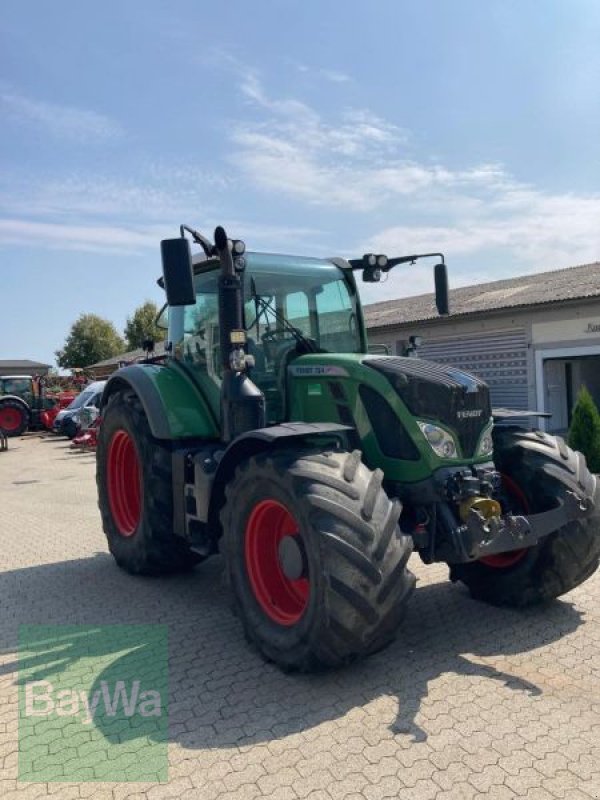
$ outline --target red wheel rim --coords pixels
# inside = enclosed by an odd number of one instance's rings
[[[520,562],[528,552],[529,548],[523,548],[515,550],[483,557],[478,560],[487,566],[498,569],[505,569],[513,566]],[[530,514],[530,505],[523,491],[514,480],[507,475],[502,474],[502,484],[508,496],[516,501],[520,511],[525,514]]]
[[[21,426],[23,419],[23,413],[18,409],[11,407],[0,408],[0,428],[7,432],[12,432],[16,430]]]
[[[310,585],[308,578],[289,579],[284,573],[279,559],[279,544],[284,537],[299,536],[299,526],[295,519],[285,506],[274,500],[265,500],[260,502],[253,508],[247,523],[245,535],[245,563],[252,591],[261,608],[271,620],[283,626],[292,626],[300,620],[304,613],[308,604]]]
[[[133,440],[125,430],[117,430],[109,443],[107,461],[107,482],[109,503],[114,522],[120,534],[125,537],[133,536],[138,526],[141,515],[141,472],[136,449]]]

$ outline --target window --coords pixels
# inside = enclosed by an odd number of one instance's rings
[[[31,392],[31,381],[26,378],[7,378],[3,380],[4,386],[3,393],[10,394],[23,395],[24,393]]]
[[[183,361],[198,371],[210,376],[214,379],[220,378],[219,318],[218,311],[218,297],[215,286],[215,291],[211,291],[212,287],[209,282],[208,286],[199,285],[196,289],[207,290],[198,292],[196,298],[196,305],[185,307],[184,324],[183,353]]]
[[[358,336],[356,315],[347,289],[344,283],[338,280],[325,284],[316,296],[316,304],[319,328],[319,345],[328,352],[357,352],[357,342]]]

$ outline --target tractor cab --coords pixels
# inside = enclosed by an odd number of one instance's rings
[[[243,277],[243,323],[246,333],[246,349],[253,362],[251,372],[252,380],[265,395],[267,422],[273,424],[283,421],[286,415],[286,369],[297,357],[312,353],[366,353],[366,340],[362,313],[352,272],[322,259],[260,253],[246,253]],[[173,354],[193,376],[211,400],[215,413],[218,409],[220,385],[223,374],[219,335],[219,263],[217,259],[195,260],[194,269],[195,304],[182,307],[178,339],[174,341]],[[172,315],[177,311],[171,307],[168,312]]]

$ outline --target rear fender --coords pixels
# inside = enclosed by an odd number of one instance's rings
[[[113,393],[129,388],[138,396],[146,414],[153,436],[159,439],[174,440],[190,438],[219,439],[219,426],[206,400],[196,385],[183,371],[172,366],[153,364],[136,364],[119,369],[108,381],[103,393],[101,405],[101,413]]]
[[[0,403],[6,400],[16,401],[23,405],[26,409],[30,409],[28,405],[24,399],[18,395],[6,394],[0,396]]]
[[[23,408],[29,417],[31,417],[31,408],[23,398],[17,395],[8,394],[0,396],[0,406],[4,401],[9,400],[19,403]]]

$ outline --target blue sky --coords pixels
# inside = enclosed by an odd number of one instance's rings
[[[395,255],[422,250],[444,250],[453,286],[600,260],[600,5],[595,0],[445,1],[245,2],[211,3],[146,0],[101,2],[4,2],[0,24],[0,358],[30,358],[52,362],[74,319],[82,312],[100,313],[122,329],[126,316],[145,299],[162,300],[154,281],[160,272],[159,239],[177,234],[182,221],[209,233],[219,223],[251,248],[319,255],[356,256],[371,250]],[[432,271],[425,265],[394,271],[386,285],[365,287],[367,302],[429,291]]]

